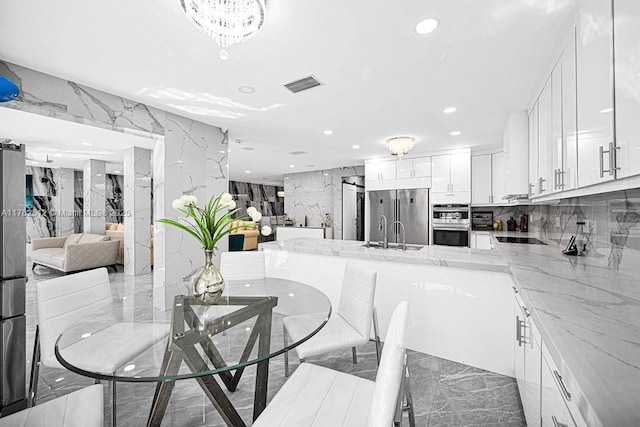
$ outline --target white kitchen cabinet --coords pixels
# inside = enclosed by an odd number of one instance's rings
[[[564,150],[563,129],[562,120],[563,122],[562,95],[562,62],[560,58],[553,71],[551,77],[551,116],[550,137],[548,143],[548,151],[547,156],[550,160],[547,169],[548,189],[551,194],[562,190],[561,175],[563,171],[563,154]]]
[[[365,164],[365,181],[380,181],[392,179],[396,178],[396,160],[389,160],[387,161],[378,161]]]
[[[432,156],[432,164],[431,168],[432,176],[431,198],[433,203],[470,203],[471,199],[471,160],[470,151],[465,151],[457,153]]]
[[[543,426],[560,427],[575,427],[576,425],[570,412],[566,404],[561,383],[561,377],[550,358],[543,354],[541,382],[541,417]]]
[[[503,134],[504,170],[504,175],[502,179],[504,187],[504,192],[506,196],[514,197],[529,194],[528,177],[528,116],[526,111],[510,112],[506,122]]]
[[[615,108],[616,142],[617,149],[615,158],[618,178],[627,177],[640,174],[640,41],[640,9],[638,0],[614,0],[615,26]]]
[[[470,248],[475,249],[492,250],[493,248],[491,241],[491,235],[487,232],[482,232],[470,231]]]
[[[577,108],[576,85],[576,27],[571,28],[569,40],[563,53],[561,61],[562,89],[562,122],[563,156],[562,171],[558,174],[559,186],[562,191],[570,190],[577,188],[578,153],[577,140]]]
[[[493,204],[504,203],[505,189],[504,173],[505,169],[504,162],[505,157],[503,152],[498,152],[491,155],[492,172],[491,187],[491,199]]]
[[[420,157],[422,158],[400,159],[397,162],[397,173],[396,175],[398,179],[431,177],[431,157]]]
[[[577,34],[577,84],[578,118],[578,185],[582,187],[615,179],[615,162],[613,102],[613,69],[612,65],[613,51],[613,21],[611,0],[581,0]]]
[[[515,350],[516,358],[523,358],[524,360],[515,360],[516,370],[516,378],[525,415],[527,426],[532,427],[536,427],[541,425],[541,361],[542,356],[540,339],[536,328],[531,319],[530,314],[520,298],[517,292],[515,296],[516,337]]]
[[[551,157],[552,121],[552,89],[551,78],[549,78],[546,83],[540,95],[538,102],[538,170],[537,174],[538,190],[537,194],[542,195],[548,194],[552,185],[550,178],[552,174],[551,169]]]
[[[529,195],[532,197],[539,194],[538,160],[539,156],[538,143],[538,130],[539,126],[538,113],[538,102],[536,101],[529,114],[529,137],[528,144],[529,150],[528,154],[529,166]]]
[[[471,156],[472,164],[472,198],[471,202],[474,204],[487,204],[492,203],[492,157],[491,153],[486,155]]]

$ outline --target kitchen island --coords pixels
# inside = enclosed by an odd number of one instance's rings
[[[610,269],[604,257],[569,257],[561,254],[561,246],[548,240],[548,246],[497,242],[496,235],[511,235],[507,232],[492,233],[494,250],[442,247],[426,247],[417,251],[403,251],[362,247],[363,242],[298,239],[262,246],[268,255],[267,273],[303,276],[307,283],[319,287],[337,304],[342,267],[346,259],[355,259],[378,271],[376,304],[381,312],[401,299],[408,299],[413,307],[409,338],[410,348],[513,376],[513,368],[508,373],[509,359],[513,361],[513,286],[529,310],[544,343],[588,426],[640,426],[638,391],[640,380],[640,288],[638,278],[630,274]],[[501,361],[490,361],[490,353],[500,359],[505,353],[509,355]],[[527,237],[541,237],[530,233]]]

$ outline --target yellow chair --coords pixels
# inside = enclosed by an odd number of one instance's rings
[[[232,228],[245,225],[247,226],[236,230],[234,230],[229,234],[243,234],[244,236],[243,251],[253,250],[257,250],[258,246],[258,237],[260,233],[257,224],[246,221],[234,221],[228,226]]]

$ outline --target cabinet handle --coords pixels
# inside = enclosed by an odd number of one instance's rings
[[[561,389],[562,393],[567,401],[571,401],[572,398],[571,394],[567,389],[563,381],[562,377],[557,370],[554,370],[553,372],[557,382]]]
[[[621,147],[615,147],[613,142],[608,143],[608,150],[604,150],[603,146],[599,146],[599,154],[600,174],[600,178],[604,178],[604,174],[607,173],[611,176],[615,176],[615,171],[619,169],[616,165],[617,161],[616,156],[616,151]],[[609,154],[609,169],[604,170],[604,154]]]
[[[547,180],[541,177],[539,179],[539,191],[537,192],[541,193],[545,191],[546,191],[543,187],[543,183]]]
[[[554,424],[554,427],[570,427],[566,424],[562,423],[559,422],[555,416],[552,416],[552,420]]]
[[[519,316],[516,316],[516,341],[518,342],[518,346],[521,347],[522,345],[522,333],[521,326],[522,322],[520,320]]]
[[[512,288],[515,294],[519,293],[518,289],[514,286],[512,286]]]
[[[600,146],[599,149],[599,164],[600,178],[603,178],[604,176],[605,171],[604,168],[604,161],[603,157],[605,152],[603,146]]]
[[[555,191],[558,187],[557,181],[558,175],[558,169],[554,170],[554,174],[553,187]]]
[[[529,196],[530,198],[533,194],[533,190],[534,184],[530,183],[529,184]]]
[[[561,169],[558,169],[558,189],[563,190],[564,188],[564,176],[565,172]]]

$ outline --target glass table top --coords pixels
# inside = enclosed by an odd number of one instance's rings
[[[64,331],[56,342],[55,351],[56,358],[65,368],[80,374],[98,379],[131,382],[154,382],[192,378],[231,371],[269,359],[306,341],[323,327],[331,314],[331,304],[325,294],[315,288],[290,280],[274,278],[228,281],[222,296],[216,305],[199,305],[192,296],[176,296],[173,310],[163,311],[131,307],[121,299],[89,317],[76,322]],[[304,315],[304,321],[300,323],[306,334],[300,341],[284,344],[282,318],[292,315]]]

